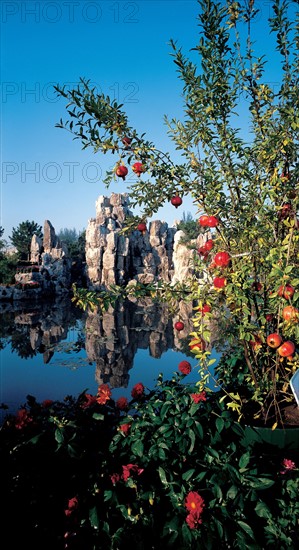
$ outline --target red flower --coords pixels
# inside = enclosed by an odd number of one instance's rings
[[[294,462],[292,460],[288,459],[284,459],[282,463],[283,466],[287,469],[291,469],[291,470],[296,468],[296,466]]]
[[[117,408],[121,410],[125,410],[126,409],[128,405],[128,401],[126,397],[120,397],[116,402],[116,404]]]
[[[111,475],[110,478],[113,484],[116,484],[121,479],[119,474],[115,473]]]
[[[45,408],[49,407],[53,404],[53,400],[47,399],[42,402],[42,407],[46,407]]]
[[[21,408],[17,413],[16,417],[15,424],[16,429],[21,429],[23,428],[33,421],[32,417],[31,417],[29,412],[24,408]]]
[[[191,365],[188,361],[184,360],[179,363],[178,368],[181,373],[185,375],[188,375],[191,371]]]
[[[98,404],[104,404],[110,399],[111,395],[111,391],[108,385],[107,384],[103,384],[98,388],[98,392],[96,400]]]
[[[137,473],[137,475],[139,475],[145,470],[140,468],[139,469],[138,465],[132,464],[130,464],[126,465],[122,465],[123,473],[121,477],[124,481],[127,481],[129,477],[131,477],[132,472],[133,473]]]
[[[285,468],[279,473],[284,474],[290,470],[296,469],[296,465],[292,460],[284,458],[282,462],[282,466]]]
[[[202,523],[202,521],[199,516],[196,515],[198,514],[189,513],[187,517],[186,518],[186,522],[188,525],[190,529],[196,529],[198,525]]]
[[[127,423],[123,424],[119,426],[119,430],[125,434],[126,436],[129,432],[131,427],[131,424],[130,423]]]
[[[204,501],[200,495],[196,492],[192,491],[188,493],[188,494],[185,500],[185,506],[190,512],[186,518],[186,522],[191,529],[195,529],[198,525],[202,523],[201,516],[204,506]]]
[[[185,500],[185,506],[191,513],[197,512],[199,515],[202,511],[204,506],[204,501],[200,495],[196,492],[194,491],[190,491],[192,492],[189,492]]]
[[[195,403],[199,403],[201,401],[206,401],[206,393],[205,391],[201,391],[203,392],[192,394],[191,393],[191,397],[194,402]]]
[[[77,497],[72,497],[74,498],[70,499],[69,498],[68,505],[67,509],[65,509],[65,514],[66,516],[70,516],[78,507],[78,501]]]
[[[82,408],[87,408],[93,404],[97,402],[97,397],[94,396],[90,394],[85,394],[85,403],[84,401],[81,405]]]
[[[138,398],[142,396],[144,392],[144,385],[141,383],[137,383],[133,388],[131,392],[132,397],[137,399]]]

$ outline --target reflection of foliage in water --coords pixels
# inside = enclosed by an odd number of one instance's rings
[[[51,364],[57,366],[63,367],[67,367],[70,370],[74,371],[80,368],[90,366],[94,364],[94,363],[90,361],[87,357],[76,357],[73,361],[69,358],[65,360],[60,360],[57,358],[54,362],[53,360]]]
[[[30,341],[29,326],[27,325],[20,325],[11,336],[11,346],[12,352],[16,352],[21,358],[31,358],[36,356],[36,351],[32,349]]]
[[[79,333],[77,337],[77,340],[72,342],[59,342],[59,343],[55,345],[50,347],[52,350],[60,353],[64,353],[68,354],[73,353],[78,353],[83,349],[85,348],[85,338],[84,334],[80,333]]]
[[[11,334],[13,333],[15,329],[14,320],[12,317],[10,312],[5,312],[1,314],[0,331],[0,350],[5,348],[8,344],[10,341]]]
[[[32,309],[29,305],[16,304],[15,308],[10,306],[8,310],[1,312],[0,335],[0,350],[4,348],[6,345],[11,344],[11,351],[16,353],[23,359],[31,358],[40,353],[59,351],[65,353],[78,352],[85,347],[84,324],[85,321],[83,312],[73,306],[70,300],[64,300],[59,302],[51,301],[42,303]],[[57,341],[48,341],[43,337],[47,332],[51,340],[53,328],[62,328],[61,336],[58,335],[52,339]],[[70,338],[70,331],[74,331],[75,337],[73,342],[60,342],[58,338]],[[39,343],[36,340],[36,348],[32,343],[31,338],[32,334],[32,330],[37,332]],[[26,323],[26,316],[29,317]]]

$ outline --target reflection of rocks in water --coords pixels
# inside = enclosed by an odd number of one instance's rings
[[[25,306],[21,309],[16,306],[13,308],[6,308],[2,314],[2,318],[5,323],[6,329],[5,337],[11,341],[12,350],[16,352],[20,357],[25,358],[32,357],[40,353],[43,354],[43,363],[48,363],[54,355],[55,347],[59,342],[66,339],[69,327],[76,323],[76,318],[81,314],[72,305],[70,299],[65,299],[48,302],[44,302],[37,304],[30,308]]]
[[[27,307],[19,308],[5,308],[0,326],[0,346],[4,347],[10,341],[13,351],[23,358],[29,358],[42,353],[44,364],[49,363],[56,352],[77,352],[85,347],[87,356],[83,363],[91,362],[96,365],[95,378],[98,384],[108,383],[114,388],[128,386],[130,370],[133,366],[135,356],[138,350],[149,350],[150,356],[159,359],[169,349],[179,350],[188,355],[188,337],[192,329],[192,306],[183,302],[178,303],[178,314],[173,318],[169,311],[168,305],[155,303],[149,298],[131,298],[123,302],[118,302],[114,308],[110,307],[107,312],[98,313],[94,312],[83,313],[79,308],[75,308],[69,299],[31,305],[31,310]],[[75,359],[68,355],[65,366],[80,366],[79,357]],[[183,320],[185,326],[183,331],[179,332],[174,329],[174,324],[177,319]],[[68,333],[71,327],[75,328],[75,341],[69,341]],[[79,331],[77,322],[80,318],[85,320],[85,330]]]
[[[114,310],[111,306],[109,310],[102,315],[93,312],[89,312],[86,320],[86,334],[85,347],[88,360],[96,363],[96,378],[98,384],[109,381],[112,387],[126,387],[128,382],[128,370],[132,367],[134,354],[133,355],[129,345],[128,325],[129,321],[128,310],[124,308],[123,304],[119,304]]]
[[[129,371],[133,365],[134,357],[138,349],[148,349],[151,356],[159,359],[163,353],[174,347],[181,349],[179,338],[174,334],[173,323],[166,304],[153,303],[151,299],[136,300],[117,303],[115,308],[110,307],[108,311],[103,313],[89,312],[86,322],[86,350],[89,361],[96,362],[96,380],[98,384],[105,383],[110,383],[111,387],[127,387],[129,379]],[[187,315],[187,309],[180,314],[184,316],[186,337],[190,329],[191,304]]]

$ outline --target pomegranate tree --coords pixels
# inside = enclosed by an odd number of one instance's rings
[[[200,368],[207,372],[209,365],[211,339],[221,354],[216,373],[218,382],[225,390],[224,400],[242,422],[251,420],[275,427],[284,423],[284,406],[296,404],[289,381],[299,365],[299,331],[296,311],[299,305],[299,234],[298,230],[299,204],[299,149],[298,30],[296,24],[299,17],[298,2],[271,1],[265,10],[260,11],[256,1],[224,2],[212,0],[208,2],[200,1],[199,26],[200,37],[196,43],[196,56],[190,60],[173,40],[169,42],[182,86],[184,118],[167,120],[168,132],[180,154],[180,161],[163,151],[130,126],[126,114],[104,94],[97,95],[84,80],[84,95],[78,90],[55,89],[67,100],[72,113],[71,120],[57,125],[66,128],[82,141],[83,147],[94,146],[95,152],[122,154],[121,163],[129,164],[138,176],[144,171],[144,177],[128,187],[129,199],[141,209],[140,218],[150,219],[172,197],[189,196],[196,210],[199,229],[211,243],[212,252],[203,244],[194,255],[195,279],[188,289],[195,304],[209,302],[218,328],[203,321],[202,311],[195,310],[196,337],[205,341],[206,349],[196,350]],[[265,41],[270,55],[280,68],[275,85],[270,85],[263,51],[254,50]],[[136,220],[133,215],[126,223],[126,229],[136,229]],[[258,44],[251,38],[260,34],[263,17],[263,39]],[[129,149],[124,148],[123,136],[130,136],[131,142]],[[114,181],[114,171],[107,173],[106,184]],[[273,333],[283,340],[275,349]],[[125,179],[124,167],[119,166],[117,175]]]

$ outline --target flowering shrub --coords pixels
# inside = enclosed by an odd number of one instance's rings
[[[297,528],[299,517],[298,493],[299,485],[298,470],[299,450],[281,450],[269,444],[259,444],[247,440],[245,432],[221,402],[220,394],[199,392],[196,387],[184,383],[185,375],[179,372],[166,382],[160,374],[155,388],[149,391],[140,382],[137,387],[142,389],[142,398],[121,402],[126,408],[119,407],[110,394],[107,385],[102,383],[94,397],[84,391],[77,399],[69,396],[62,402],[47,400],[40,404],[30,395],[16,416],[8,415],[0,431],[1,489],[4,503],[2,536],[8,528],[12,545],[20,539],[24,546],[40,548],[99,550],[124,549],[134,540],[134,548],[141,550],[173,548],[194,549],[235,548],[239,550],[272,548],[294,550],[299,543]],[[21,502],[23,508],[18,518],[18,530],[10,531],[10,521]]]

